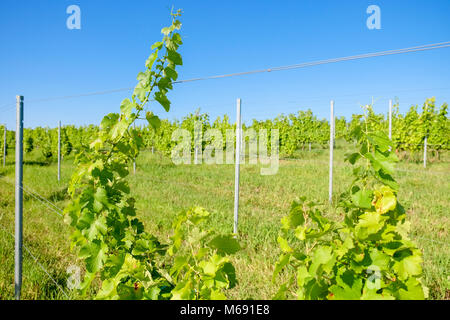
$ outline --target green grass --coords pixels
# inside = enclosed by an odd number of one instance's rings
[[[328,200],[328,150],[313,150],[312,152],[298,151],[297,160],[281,160],[278,174],[271,176],[260,176],[259,166],[245,164],[241,166],[239,225],[239,236],[243,249],[233,258],[240,284],[228,293],[229,299],[271,299],[280,283],[271,283],[272,272],[280,252],[276,240],[280,227],[280,218],[287,213],[291,200],[302,195],[323,201]],[[137,199],[138,214],[145,224],[147,230],[156,234],[166,241],[170,235],[171,221],[179,211],[198,205],[204,207],[212,213],[212,226],[220,230],[232,232],[233,226],[234,180],[234,165],[175,165],[167,158],[147,151],[142,153],[137,162],[138,169],[136,175],[129,176],[132,193]],[[449,243],[450,168],[448,159],[445,161],[431,164],[424,170],[421,163],[399,163],[396,177],[400,185],[399,200],[405,207],[412,226],[411,236],[424,253],[424,276],[432,299],[449,299],[450,266]],[[70,229],[56,213],[25,193],[24,214],[24,243],[62,287],[66,290],[67,268],[77,262],[75,255],[70,250]],[[64,160],[62,168],[62,181],[58,183],[55,164],[45,165],[35,154],[26,158],[27,163],[24,169],[24,186],[38,193],[61,208],[69,201],[65,192],[73,167],[71,158]],[[66,298],[52,281],[33,260],[28,253],[24,251],[23,299],[62,299]],[[14,229],[14,172],[13,158],[9,157],[6,169],[0,169],[0,227],[12,233]],[[0,299],[12,299],[14,295],[14,241],[10,234],[0,229]],[[351,178],[351,167],[343,162],[344,148],[338,148],[335,155],[334,186],[335,195],[345,190]]]

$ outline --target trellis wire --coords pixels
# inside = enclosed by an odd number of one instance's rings
[[[58,207],[54,204],[41,195],[34,191],[27,190],[23,185],[21,189],[34,198],[39,201],[49,209],[51,210],[57,214],[62,217],[63,215],[63,210]],[[4,179],[1,179],[0,181],[2,181],[11,185],[14,186],[14,184]]]
[[[69,299],[69,296],[64,290],[58,283],[51,275],[47,270],[39,261],[28,248],[27,246],[23,244],[23,247],[28,253],[32,258],[34,261],[44,272],[52,281],[65,296]],[[15,238],[14,235],[7,230],[2,226],[0,224],[0,228],[6,233],[10,235],[13,239]]]
[[[314,61],[277,67],[273,67],[257,70],[248,71],[226,74],[194,78],[182,80],[174,81],[173,84],[216,79],[246,75],[269,72],[297,69],[314,66],[333,63],[370,58],[382,56],[394,55],[417,52],[438,49],[446,48],[450,47],[450,41],[430,44],[405,48],[362,54]],[[135,87],[128,87],[126,88],[121,88],[81,94],[57,97],[53,97],[30,100],[27,102],[44,102],[89,96],[102,95],[106,94],[133,90]],[[8,104],[3,107],[11,106]]]

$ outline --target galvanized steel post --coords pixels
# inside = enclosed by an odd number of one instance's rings
[[[235,186],[234,209],[234,226],[233,231],[236,235],[238,232],[238,221],[239,199],[239,190],[240,170],[240,166],[241,136],[242,132],[241,131],[241,99],[237,99],[237,104],[236,127],[236,143],[235,166]]]
[[[330,149],[329,170],[329,200],[330,204],[332,202],[333,184],[333,161],[334,141],[334,128],[335,124],[334,115],[334,102],[335,101],[331,100],[330,105]]]
[[[424,156],[423,165],[425,169],[427,166],[427,136],[425,136],[424,143]]]
[[[22,257],[23,227],[23,106],[24,96],[17,96],[16,124],[16,138],[15,161],[15,299],[19,300],[21,295],[22,279]]]
[[[6,144],[7,132],[7,128],[5,123],[4,128],[4,133],[3,150],[3,167],[7,166],[6,165],[6,158],[7,148],[6,150],[7,146]]]
[[[61,177],[61,121],[59,121],[58,126],[58,181],[60,181]]]

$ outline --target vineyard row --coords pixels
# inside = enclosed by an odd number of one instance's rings
[[[435,105],[435,98],[426,100],[421,109],[417,106],[412,106],[406,114],[401,114],[398,109],[398,105],[394,105],[392,116],[392,139],[397,152],[406,151],[418,151],[423,150],[425,137],[427,137],[428,149],[437,153],[438,157],[441,150],[450,150],[450,120],[448,116],[448,105],[444,104],[438,109]],[[280,152],[282,156],[292,156],[296,150],[307,148],[312,142],[322,148],[326,148],[329,143],[330,123],[325,119],[318,119],[311,110],[300,111],[296,114],[280,115],[275,118],[262,121],[254,120],[250,126],[243,125],[243,130],[254,129],[257,133],[261,129],[266,129],[270,135],[271,129],[278,129]],[[230,122],[229,116],[218,117],[215,121],[211,121],[209,114],[196,112],[186,116],[180,121],[161,120],[157,131],[148,125],[134,128],[142,138],[145,148],[154,148],[168,155],[178,142],[172,140],[172,133],[177,129],[187,129],[193,138],[195,123],[201,126],[201,132],[205,133],[209,129],[219,129],[224,138],[227,130],[235,130],[235,124]],[[38,128],[24,130],[24,150],[27,154],[35,149],[39,149],[43,157],[50,160],[57,155],[58,129]],[[89,145],[94,135],[99,131],[99,127],[93,125],[76,127],[72,125],[63,126],[61,133],[62,155],[66,156]],[[335,118],[335,133],[336,139],[344,139],[351,142],[351,132],[362,123],[361,116],[353,115],[351,120],[347,121],[344,117]],[[389,125],[388,116],[384,114],[377,114],[369,110],[369,131],[388,131]],[[15,146],[15,131],[7,131],[6,138],[7,148]],[[3,138],[0,142],[1,151],[4,147]],[[192,139],[192,150],[194,150],[194,139]],[[0,127],[2,133],[5,127]]]

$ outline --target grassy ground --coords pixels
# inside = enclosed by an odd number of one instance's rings
[[[301,195],[324,201],[328,198],[328,150],[312,150],[298,153],[297,160],[281,160],[278,174],[271,176],[261,176],[258,165],[241,165],[241,182],[239,222],[239,237],[244,249],[233,258],[240,284],[229,293],[229,299],[270,299],[276,291],[278,283],[272,284],[271,277],[279,252],[276,240],[280,226],[280,218],[286,214],[292,200]],[[221,230],[233,231],[234,165],[184,165],[176,166],[168,159],[150,152],[144,152],[137,161],[138,173],[130,177],[132,192],[136,197],[139,214],[148,230],[167,240],[171,222],[178,211],[197,205],[203,206],[213,214],[213,226]],[[449,245],[450,166],[447,158],[444,162],[430,164],[425,170],[420,163],[402,163],[398,165],[397,179],[401,187],[399,199],[405,207],[412,225],[412,236],[424,253],[424,268],[425,278],[432,299],[449,299],[450,262]],[[61,217],[33,197],[25,193],[24,214],[24,244],[62,288],[71,295],[66,286],[67,268],[77,263],[69,247],[69,227],[64,224]],[[12,236],[14,228],[14,173],[13,157],[9,157],[6,169],[0,169],[0,278],[0,299],[11,299],[14,295],[14,240]],[[24,172],[24,187],[34,191],[62,209],[67,201],[65,190],[73,167],[71,158],[64,160],[62,168],[62,182],[57,182],[55,164],[46,165],[34,155],[26,157]],[[28,253],[24,251],[23,299],[66,299],[65,295]],[[344,190],[350,181],[351,168],[343,162],[344,150],[337,148],[335,156],[335,195]]]

